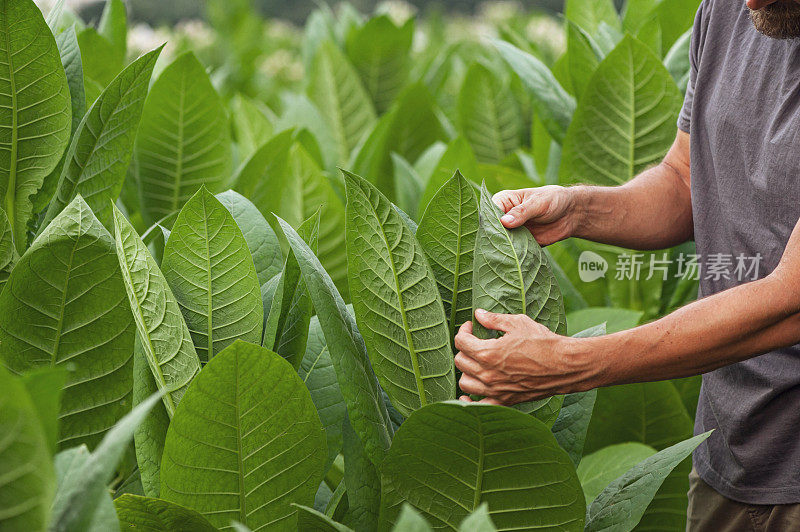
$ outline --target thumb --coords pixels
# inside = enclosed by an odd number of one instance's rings
[[[501,221],[506,228],[515,228],[520,226],[532,218],[540,214],[542,202],[535,198],[529,198],[509,210],[506,214],[501,217]]]
[[[508,314],[502,314],[489,312],[483,309],[475,309],[475,317],[478,322],[486,328],[489,329],[503,332],[507,332],[514,328],[515,320],[514,315]]]

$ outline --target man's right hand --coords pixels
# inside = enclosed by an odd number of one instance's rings
[[[506,228],[516,228],[524,225],[532,234],[539,244],[545,246],[567,238],[573,236],[578,223],[577,216],[575,193],[578,187],[569,188],[553,185],[515,190],[505,190],[494,195],[493,200],[506,214],[501,217],[501,221]]]

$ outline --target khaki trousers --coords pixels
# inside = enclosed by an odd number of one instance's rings
[[[731,500],[721,495],[705,482],[692,470],[689,476],[690,486],[688,494],[689,500],[686,532],[800,532],[800,504],[772,505],[750,505]]]

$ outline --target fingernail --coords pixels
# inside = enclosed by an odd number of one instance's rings
[[[508,223],[510,223],[514,221],[514,216],[509,214],[507,214],[501,217],[501,222]]]
[[[486,311],[483,309],[476,309],[475,313],[477,317],[478,315],[482,316],[486,314]]]

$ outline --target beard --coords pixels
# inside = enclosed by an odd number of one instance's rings
[[[792,0],[780,0],[777,2],[769,5],[759,10],[751,10],[750,13],[753,24],[758,31],[768,37],[779,39],[794,39],[800,37],[800,4]]]

